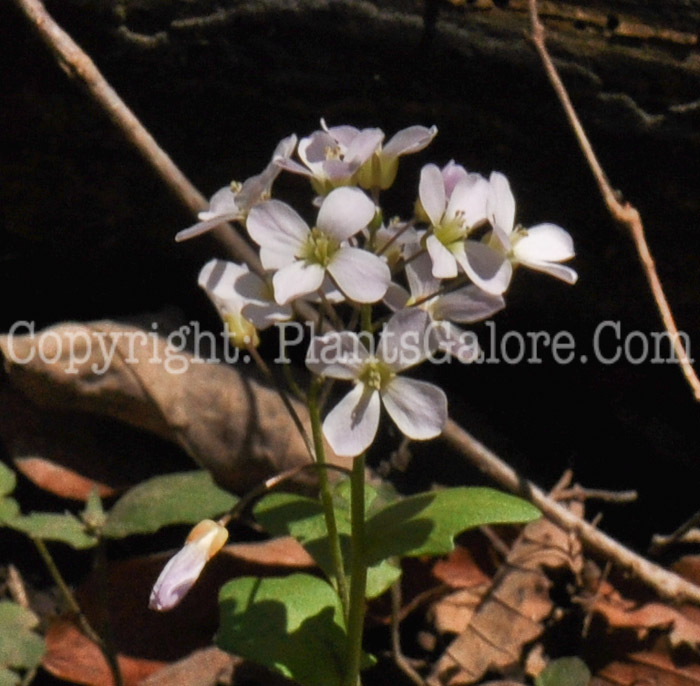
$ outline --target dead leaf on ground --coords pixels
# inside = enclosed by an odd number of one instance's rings
[[[154,332],[107,321],[88,324],[62,324],[31,336],[0,336],[0,351],[4,356],[9,383],[40,408],[78,411],[109,417],[175,442],[200,465],[211,471],[219,483],[237,492],[244,492],[283,470],[309,463],[309,457],[304,444],[276,392],[243,375],[243,363],[236,368],[223,364],[204,363],[205,350],[198,362],[191,354],[174,349],[172,341],[154,336]],[[328,461],[350,467],[351,460],[336,457],[328,448]],[[300,475],[298,482],[312,483],[314,475],[309,472]],[[301,403],[295,402],[296,409],[304,419],[307,415]]]
[[[89,686],[111,686],[114,682],[109,666],[97,645],[85,636],[71,620],[56,617],[51,623],[46,635],[46,651],[41,665],[50,673],[60,679],[71,683]],[[163,662],[130,657],[119,653],[118,662],[123,678],[124,686],[135,686],[145,678],[165,666]]]
[[[682,645],[697,646],[700,642],[700,625],[696,617],[689,617],[683,614],[682,608],[656,602],[640,604],[624,598],[608,583],[604,582],[601,586],[592,610],[604,617],[611,629],[630,629],[636,632],[637,637],[641,640],[645,639],[651,630],[668,630],[667,635],[673,649]]]
[[[466,628],[451,644],[434,666],[428,681],[432,686],[444,685],[471,684],[482,678],[487,671],[505,671],[520,662],[524,646],[539,637],[544,631],[543,623],[554,607],[549,595],[550,582],[542,568],[566,568],[578,575],[584,563],[579,540],[544,518],[526,526],[494,579],[492,586],[475,610],[465,603],[464,610],[469,616]],[[572,502],[571,507],[582,513],[582,505]]]
[[[632,652],[600,669],[592,681],[590,686],[700,686],[700,666],[697,662],[690,664],[675,663],[668,652],[666,641],[662,636],[657,642],[654,649],[647,651]]]

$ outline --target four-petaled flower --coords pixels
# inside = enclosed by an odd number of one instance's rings
[[[443,391],[431,383],[400,377],[399,373],[423,361],[431,353],[430,342],[422,339],[427,327],[427,313],[417,308],[410,308],[393,315],[383,330],[376,353],[370,352],[359,335],[348,331],[334,332],[312,339],[305,363],[314,373],[327,377],[354,381],[354,387],[328,414],[323,423],[323,433],[336,454],[343,456],[357,456],[369,447],[377,431],[382,404],[399,429],[407,436],[416,440],[426,440],[440,435],[447,418],[447,400]]]
[[[228,532],[225,527],[211,520],[204,520],[193,528],[187,538],[184,546],[165,566],[154,585],[149,599],[149,608],[161,611],[169,610],[176,606],[187,593],[199,577],[207,561],[221,549],[228,539]]]
[[[487,202],[489,195],[489,182],[479,174],[455,175],[456,169],[449,165],[445,176],[435,164],[427,164],[421,171],[419,190],[420,204],[430,223],[430,230],[425,240],[425,245],[431,258],[433,276],[437,278],[452,278],[458,276],[458,264],[475,285],[490,294],[501,295],[509,284],[512,267],[498,252],[482,242],[467,237],[487,220]]]
[[[261,247],[260,258],[264,268],[277,270],[273,277],[275,301],[280,304],[285,304],[301,296],[315,292],[322,286],[327,273],[346,297],[359,303],[371,303],[382,299],[390,281],[390,271],[385,261],[377,255],[349,244],[348,240],[367,226],[374,216],[376,209],[374,204],[360,189],[343,187],[330,192],[324,199],[318,213],[316,224],[312,229],[289,205],[274,199],[255,206],[248,215],[247,228],[252,239]]]
[[[292,135],[284,139],[277,145],[270,162],[262,173],[251,177],[242,183],[235,182],[218,190],[210,199],[208,210],[199,213],[198,217],[200,221],[196,224],[179,232],[175,237],[175,241],[183,241],[200,235],[224,223],[243,219],[254,205],[269,197],[272,185],[281,171],[280,161],[289,158],[293,152],[297,141],[296,135]]]
[[[551,223],[542,223],[527,229],[515,226],[515,201],[507,178],[499,172],[493,172],[490,177],[490,191],[487,203],[488,218],[493,228],[491,246],[500,251],[509,261],[549,274],[570,284],[574,284],[578,278],[575,270],[559,263],[575,256],[572,238],[563,228]]]

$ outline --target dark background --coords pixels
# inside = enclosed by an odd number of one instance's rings
[[[91,56],[113,86],[195,185],[208,195],[234,178],[243,179],[263,168],[278,140],[292,132],[307,136],[324,116],[329,123],[381,127],[389,134],[414,123],[438,125],[439,135],[427,151],[402,163],[399,180],[389,196],[390,209],[407,214],[415,196],[420,165],[453,159],[484,175],[496,168],[509,176],[518,204],[517,217],[525,226],[548,220],[566,227],[575,239],[579,282],[573,288],[543,275],[519,271],[507,296],[508,308],[495,318],[497,331],[571,331],[589,362],[557,366],[545,352],[543,364],[448,366],[425,371],[447,388],[452,416],[525,475],[547,488],[569,467],[586,487],[639,490],[638,504],[604,508],[603,529],[643,550],[654,532],[667,532],[696,511],[700,461],[697,453],[698,407],[677,366],[596,362],[590,350],[595,329],[604,320],[619,321],[623,334],[663,330],[631,240],[609,218],[549,84],[525,35],[524,2],[473,2],[457,8],[446,2],[258,2],[61,0],[46,3],[53,15]],[[176,246],[172,236],[193,219],[76,82],[67,77],[17,9],[7,0],[0,5],[0,147],[0,330],[19,320],[36,320],[38,327],[66,320],[125,319],[170,308],[215,327],[215,316],[195,282],[199,267],[219,250],[209,236]],[[564,12],[548,17],[552,50],[610,180],[639,209],[679,328],[700,342],[699,252],[700,184],[700,56],[697,46],[697,7],[664,3],[664,15],[641,2],[578,2],[588,19],[573,20]],[[417,448],[407,474],[393,474],[400,487],[409,491],[433,483],[472,483],[482,478],[438,441]],[[307,190],[293,179],[280,184],[293,195]],[[658,32],[651,35],[625,27],[633,20]]]

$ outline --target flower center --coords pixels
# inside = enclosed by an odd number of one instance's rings
[[[373,357],[368,360],[359,376],[359,381],[371,388],[375,390],[380,390],[396,376],[389,366],[380,360]]]
[[[299,257],[311,263],[318,264],[323,267],[327,267],[333,257],[340,248],[340,244],[337,240],[321,231],[318,227],[313,227]]]
[[[467,230],[464,219],[463,212],[457,211],[453,217],[440,223],[440,225],[433,227],[434,234],[439,241],[447,247],[453,244],[464,240],[467,234]]]

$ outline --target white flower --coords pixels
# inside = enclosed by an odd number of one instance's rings
[[[539,224],[528,229],[515,226],[515,201],[507,178],[499,172],[493,172],[490,177],[490,190],[487,206],[488,217],[493,229],[492,246],[500,250],[511,261],[541,272],[545,272],[570,284],[577,282],[577,274],[572,268],[559,264],[575,256],[573,242],[570,235],[562,228],[554,224],[548,223]]]
[[[292,308],[287,305],[279,305],[274,301],[272,289],[259,275],[249,270],[248,266],[216,259],[212,259],[201,269],[198,279],[199,286],[203,288],[218,310],[222,319],[226,323],[229,339],[235,347],[257,346],[259,342],[257,331],[263,330],[277,322],[289,320],[292,316]]]
[[[441,286],[440,281],[432,276],[430,257],[424,253],[407,264],[405,270],[410,292],[395,283],[391,284],[383,301],[393,310],[416,306],[425,311],[429,318],[429,329],[436,341],[439,349],[463,363],[473,362],[479,354],[480,349],[475,335],[453,325],[452,322],[465,323],[474,323],[488,318],[505,307],[504,297],[491,295],[471,284],[446,293],[437,294]]]
[[[437,278],[452,278],[458,275],[458,265],[478,287],[490,294],[499,295],[505,291],[510,281],[512,270],[510,263],[490,247],[479,241],[468,239],[469,234],[487,219],[486,205],[489,193],[489,182],[479,174],[454,175],[458,170],[455,164],[445,176],[435,164],[428,164],[421,171],[419,190],[420,203],[431,224],[431,230],[426,240],[426,247],[433,263],[432,273]],[[456,181],[449,194],[448,189]]]
[[[226,528],[211,520],[204,520],[193,528],[187,538],[184,546],[165,566],[154,585],[149,599],[149,608],[161,611],[169,610],[176,606],[188,592],[200,575],[207,561],[219,551],[228,539],[228,532]]]
[[[378,128],[360,130],[351,126],[341,126],[328,128],[321,119],[323,130],[317,131],[299,141],[297,152],[303,166],[290,159],[278,159],[278,165],[288,171],[309,177],[313,188],[320,195],[325,195],[334,188],[351,184],[353,176],[358,170],[371,156],[382,142],[385,134]]]
[[[252,206],[268,197],[273,183],[281,171],[280,160],[288,159],[293,152],[297,142],[296,135],[284,139],[277,145],[270,162],[262,173],[249,178],[241,184],[235,183],[220,189],[211,197],[208,210],[199,213],[200,222],[176,234],[175,240],[179,242],[198,236],[226,222],[244,219]]]
[[[260,258],[264,268],[277,270],[273,278],[274,293],[277,303],[286,304],[299,297],[318,291],[327,273],[346,297],[360,303],[376,302],[384,295],[390,281],[390,271],[384,260],[372,253],[348,244],[347,240],[367,226],[374,216],[376,207],[360,189],[343,187],[330,192],[324,199],[319,210],[316,225],[312,230],[290,206],[273,199],[255,206],[248,215],[247,228],[252,239],[261,247]]]
[[[383,190],[389,188],[394,182],[398,169],[398,158],[404,155],[419,152],[429,145],[437,133],[437,127],[433,126],[429,129],[423,126],[411,126],[396,133],[384,147],[380,145],[358,171],[356,177],[360,186],[366,189],[379,188]]]
[[[440,435],[447,418],[447,400],[443,390],[432,384],[399,376],[400,372],[423,361],[431,353],[429,341],[422,340],[422,334],[426,329],[427,314],[420,309],[412,308],[393,315],[383,331],[376,354],[369,352],[358,335],[348,331],[330,333],[313,339],[307,354],[306,365],[316,374],[334,378],[355,381],[354,387],[327,416],[323,423],[323,433],[336,454],[343,456],[357,456],[368,448],[376,435],[382,404],[399,429],[407,436],[416,440],[426,440]]]

